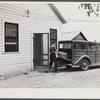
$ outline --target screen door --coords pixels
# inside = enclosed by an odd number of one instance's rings
[[[34,64],[35,70],[39,70],[44,71],[48,70],[49,60],[49,37],[48,33],[35,33],[34,36],[34,50],[33,48],[34,52]]]

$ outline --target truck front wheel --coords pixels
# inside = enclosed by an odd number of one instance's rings
[[[85,71],[89,69],[89,61],[86,59],[85,59],[81,62],[80,69],[83,71]]]

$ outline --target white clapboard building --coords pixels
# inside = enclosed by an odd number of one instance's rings
[[[12,3],[8,2],[10,3],[0,3],[0,75],[7,75],[20,73],[25,72],[31,70],[37,70],[42,69],[40,70],[45,70],[48,68],[49,56],[49,47],[51,42],[54,41],[55,41],[57,45],[57,41],[61,39],[62,25],[63,24],[67,22],[65,20],[57,9],[54,4],[40,3]]]

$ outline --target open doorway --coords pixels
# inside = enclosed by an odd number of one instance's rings
[[[45,71],[48,70],[49,62],[49,37],[48,33],[35,33],[34,36],[34,42],[33,40],[34,44],[34,47],[33,45],[34,49],[33,48],[34,51],[34,66],[35,70],[41,71]]]

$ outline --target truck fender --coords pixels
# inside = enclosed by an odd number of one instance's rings
[[[76,65],[80,65],[83,60],[86,59],[89,61],[89,65],[91,65],[91,60],[89,56],[88,55],[84,55],[82,56],[75,61],[74,64],[74,65],[78,66]]]

